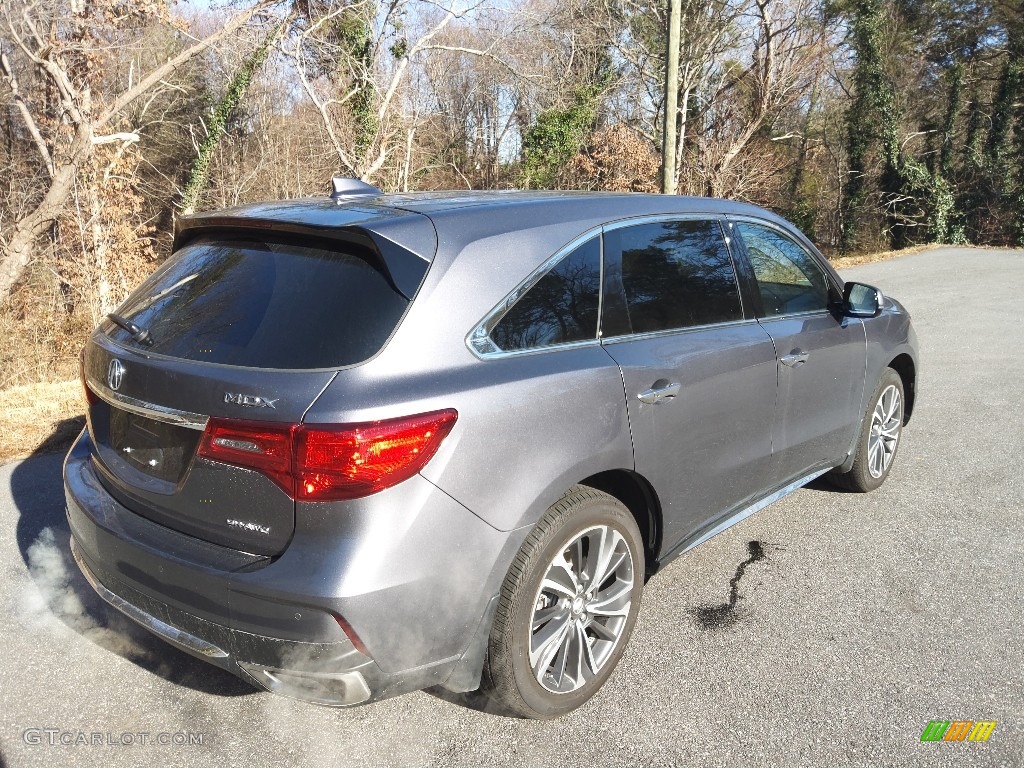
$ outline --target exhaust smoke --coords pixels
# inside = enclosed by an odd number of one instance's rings
[[[91,605],[92,591],[73,563],[64,533],[59,541],[52,528],[43,529],[27,550],[26,554],[32,585],[21,594],[18,613],[30,630],[40,632],[52,632],[58,629],[58,621],[96,645],[133,661],[151,661],[151,653],[141,646],[133,634],[138,631],[126,618],[110,613],[97,601]]]

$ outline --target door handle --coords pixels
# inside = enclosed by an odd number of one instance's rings
[[[681,383],[669,383],[664,380],[658,380],[653,387],[639,393],[637,396],[640,401],[645,403],[652,404],[656,403],[664,399],[673,399],[679,392],[681,388]]]
[[[780,358],[780,362],[785,365],[791,367],[798,367],[806,362],[809,357],[809,353],[796,349],[791,353]]]

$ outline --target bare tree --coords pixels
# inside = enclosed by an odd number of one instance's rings
[[[340,2],[310,3],[305,25],[281,47],[293,61],[299,84],[319,114],[339,162],[345,172],[365,180],[372,178],[392,155],[407,143],[403,129],[400,90],[406,83],[410,63],[425,52],[434,49],[433,41],[454,20],[473,11],[480,3],[464,8],[452,0],[447,5],[413,0],[363,0],[354,3]],[[331,62],[332,66],[323,67],[324,60]]]
[[[710,108],[705,114],[707,121],[699,143],[699,171],[704,193],[713,196],[734,195],[743,182],[737,172],[737,162],[754,137],[784,108],[809,90],[824,53],[825,29],[811,17],[813,0],[752,0],[749,62],[743,69],[723,68],[710,96]],[[756,173],[754,165],[745,162],[744,167]],[[772,137],[778,140],[789,137]]]
[[[104,43],[107,47],[125,43],[140,24],[173,21],[164,3],[140,5],[112,0],[70,3],[70,12],[61,4],[36,0],[4,5],[0,49],[4,52],[3,79],[16,98],[21,118],[49,173],[49,180],[39,200],[5,231],[0,267],[0,305],[4,302],[32,259],[35,243],[60,215],[71,196],[79,173],[99,146],[115,143],[127,144],[140,140],[136,129],[119,124],[129,107],[158,89],[168,87],[167,80],[200,53],[237,32],[259,14],[276,6],[280,0],[260,0],[231,17],[222,27],[203,39],[189,39],[178,51],[144,73],[129,69],[127,80],[108,88],[111,73],[96,65]],[[19,66],[10,59],[19,57],[38,77],[33,94],[24,93],[16,75]]]

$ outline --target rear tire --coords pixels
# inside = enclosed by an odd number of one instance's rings
[[[845,473],[831,472],[827,477],[837,487],[856,492],[869,492],[879,487],[886,479],[894,462],[900,439],[904,418],[904,406],[905,400],[902,379],[894,369],[887,368],[883,373],[862,420],[861,433],[857,441],[855,460],[850,470]]]
[[[514,716],[542,719],[557,717],[574,710],[591,698],[607,680],[623,653],[637,618],[645,570],[642,538],[632,514],[614,497],[589,487],[575,486],[550,508],[525,541],[513,561],[502,588],[488,646],[482,689],[498,709]]]

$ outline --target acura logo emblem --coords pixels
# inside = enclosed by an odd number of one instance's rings
[[[107,375],[107,383],[111,390],[117,391],[121,386],[125,373],[125,368],[122,362],[117,359],[112,359],[109,364]]]

